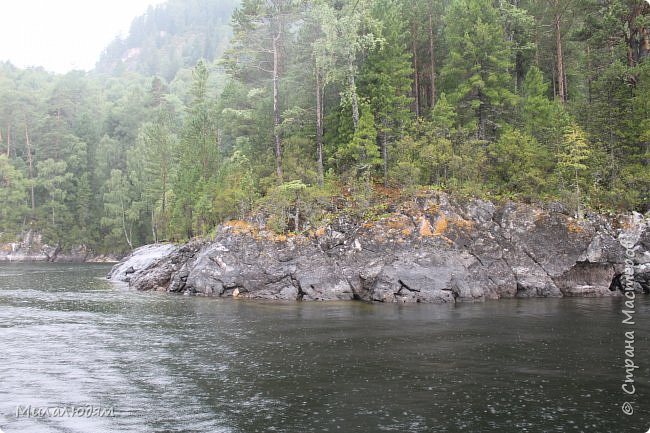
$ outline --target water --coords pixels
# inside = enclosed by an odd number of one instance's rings
[[[650,341],[650,297],[637,297],[634,327],[621,324],[621,299],[507,300],[482,304],[442,305],[370,305],[359,303],[271,303],[176,296],[154,293],[138,293],[114,287],[102,279],[110,267],[103,265],[0,264],[0,428],[5,432],[476,432],[646,432],[650,426]],[[16,409],[29,407],[87,406],[114,409],[113,417],[17,417]],[[636,395],[627,398],[620,387],[624,379],[624,331],[635,329]],[[623,401],[631,402],[636,413],[628,417],[620,411]]]

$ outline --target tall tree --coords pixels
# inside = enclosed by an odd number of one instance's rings
[[[326,24],[322,27],[324,34],[323,44],[326,55],[330,55],[336,58],[338,62],[337,76],[343,88],[342,97],[342,102],[351,106],[352,121],[354,128],[358,127],[360,119],[360,105],[357,80],[359,72],[358,58],[383,42],[380,36],[380,22],[371,16],[372,4],[369,0],[360,0],[354,1],[346,0],[341,2],[333,2],[328,11],[325,6],[321,12],[327,20]]]
[[[105,214],[101,220],[101,225],[109,230],[104,242],[115,247],[126,242],[130,250],[134,248],[133,237],[134,227],[140,216],[138,212],[134,212],[132,205],[133,199],[130,185],[128,180],[119,169],[113,169],[105,186],[104,201]]]
[[[373,13],[377,19],[383,16],[383,25],[381,32],[383,43],[370,52],[361,70],[361,89],[363,94],[368,100],[373,111],[377,129],[383,163],[383,174],[384,184],[388,185],[389,151],[390,145],[399,137],[403,135],[410,121],[410,106],[413,100],[409,95],[411,85],[410,78],[412,71],[407,48],[405,18],[401,11],[401,3],[396,0],[379,0],[374,3]]]
[[[218,139],[215,108],[215,101],[208,93],[208,84],[209,72],[204,62],[199,62],[194,70],[194,80],[192,86],[193,101],[187,109],[179,148],[180,152],[179,165],[173,188],[175,196],[174,211],[174,221],[179,233],[192,237],[198,227],[195,220],[195,205],[200,200],[207,200],[201,194],[210,192],[204,188],[218,169]]]
[[[592,153],[585,134],[583,130],[579,127],[575,125],[567,129],[564,138],[564,146],[559,156],[558,169],[563,172],[568,181],[572,183],[575,190],[574,202],[576,210],[576,218],[583,219],[583,198],[581,192],[581,184],[584,183],[583,176],[588,169],[587,163]]]
[[[169,222],[169,196],[176,163],[177,138],[172,129],[171,114],[161,109],[158,119],[154,122],[144,124],[141,131],[136,148],[137,156],[142,157],[142,173],[144,184],[144,199],[151,217],[151,227],[154,241],[167,238],[167,230]]]
[[[27,214],[27,183],[21,171],[17,170],[10,162],[8,157],[3,154],[0,157],[0,203],[3,203],[0,207],[0,238],[6,241],[13,240],[13,235],[19,232],[22,226],[23,219]]]
[[[277,178],[281,182],[283,177],[282,164],[282,138],[280,134],[281,115],[282,109],[280,105],[280,91],[284,61],[283,54],[283,48],[287,40],[287,35],[290,30],[291,19],[294,15],[299,2],[295,0],[244,0],[239,8],[234,11],[233,18],[234,37],[231,42],[231,48],[226,54],[227,63],[232,74],[244,80],[252,78],[260,72],[270,78],[272,96],[274,152]]]
[[[511,80],[509,72],[512,68],[510,45],[506,40],[498,11],[491,0],[456,0],[451,3],[445,18],[450,57],[442,72],[447,87],[452,93],[449,98],[457,104],[459,114],[463,117],[467,125],[475,124],[477,139],[484,140],[494,136],[503,113],[508,105],[512,105],[515,99],[511,89]]]
[[[332,48],[328,44],[328,36],[335,32],[334,27],[336,24],[336,12],[331,6],[324,2],[314,5],[308,17],[309,28],[313,31],[312,53],[313,59],[315,83],[316,129],[317,163],[318,179],[319,185],[323,186],[324,176],[324,159],[323,155],[324,123],[324,100],[326,87],[336,80],[336,54]]]
[[[66,200],[71,189],[72,173],[67,171],[67,161],[48,159],[38,163],[38,172],[37,185],[45,191],[47,197],[43,206],[44,216],[42,223],[46,227],[45,231],[46,237],[49,241],[58,243],[60,245],[65,239],[65,233],[69,228],[72,223],[72,216],[70,210],[66,205]]]

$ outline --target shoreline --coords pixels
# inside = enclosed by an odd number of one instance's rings
[[[84,256],[63,254],[52,257],[42,254],[0,254],[0,263],[77,263],[81,264],[86,263],[112,264],[114,265],[120,262],[121,259],[113,255]]]
[[[212,239],[196,239],[184,245],[157,244],[141,247],[112,268],[109,279],[128,283],[130,289],[245,299],[314,301],[352,301],[399,303],[437,303],[480,302],[505,298],[586,297],[620,296],[625,270],[626,250],[620,243],[621,239],[634,239],[634,288],[639,293],[650,293],[650,240],[646,218],[639,214],[611,218],[599,214],[581,221],[565,214],[530,205],[511,202],[499,205],[477,199],[460,202],[444,193],[431,193],[414,204],[410,203],[390,214],[371,221],[342,218],[301,234],[277,234],[251,222],[231,221],[221,225]]]

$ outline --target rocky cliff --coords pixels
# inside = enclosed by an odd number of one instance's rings
[[[624,239],[633,243],[635,289],[640,292],[650,292],[650,237],[647,220],[639,214],[611,218],[600,215],[590,215],[582,221],[568,215],[559,204],[542,207],[509,202],[501,205],[479,200],[464,200],[431,191],[403,204],[392,213],[373,221],[364,222],[342,217],[304,235],[278,236],[258,226],[239,221],[223,224],[213,240],[196,240],[180,247],[167,245],[138,249],[130,258],[115,266],[109,277],[116,281],[126,281],[134,289],[249,298],[296,300],[357,300],[387,302],[432,302],[436,303],[522,297],[603,296],[617,295],[625,265]]]

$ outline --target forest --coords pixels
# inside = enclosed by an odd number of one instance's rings
[[[643,0],[246,0],[225,2],[217,0],[170,0],[134,20],[128,37],[107,47],[94,71],[53,75],[40,68],[21,69],[0,62],[0,240],[9,242],[30,230],[41,233],[47,242],[65,248],[83,244],[98,252],[122,252],[153,241],[181,241],[197,236],[209,236],[221,222],[233,219],[257,219],[279,234],[313,229],[342,211],[367,219],[389,211],[391,197],[412,197],[424,188],[489,199],[562,204],[579,219],[590,212],[647,211],[650,203],[650,4]]]

